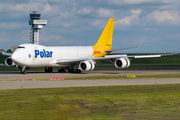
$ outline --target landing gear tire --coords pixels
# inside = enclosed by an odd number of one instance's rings
[[[81,73],[81,70],[77,69],[75,69],[72,67],[68,67],[67,69],[69,73]]]
[[[26,71],[21,71],[21,74],[26,74]]]
[[[52,73],[53,72],[53,68],[51,67],[45,67],[45,73]]]
[[[61,73],[66,73],[66,69],[62,67],[61,69],[58,69],[58,72]]]
[[[26,74],[26,67],[24,65],[21,70],[21,74]]]
[[[81,70],[77,69],[76,69],[75,73],[81,73]]]
[[[69,73],[73,73],[73,68],[71,67],[67,67],[67,69]]]

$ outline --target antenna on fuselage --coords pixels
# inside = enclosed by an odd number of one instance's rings
[[[36,10],[33,11],[29,14],[30,16],[31,21],[30,19],[29,21],[29,25],[31,25],[30,34],[30,43],[35,44],[39,44],[39,30],[43,28],[43,26],[47,24],[47,20],[41,20],[40,17],[41,19],[41,15],[39,12],[38,14]]]

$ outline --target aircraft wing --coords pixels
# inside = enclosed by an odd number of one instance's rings
[[[3,56],[11,56],[13,54],[11,53],[6,53],[2,51],[1,52]]]
[[[103,57],[95,58],[92,60],[101,60],[110,59],[123,58],[151,58],[165,56],[175,55],[173,54],[166,54],[152,55],[131,55],[124,54],[120,55],[107,55]]]
[[[106,55],[105,57],[95,58],[92,60],[103,60],[110,59],[123,58],[150,58],[157,57],[161,57],[161,55],[129,55],[131,56],[125,55]]]
[[[160,57],[163,55],[131,55],[129,56],[125,54],[121,54],[123,55],[107,55],[103,57],[97,57],[99,58],[91,57],[87,58],[75,59],[58,59],[54,62],[57,64],[59,64],[64,63],[62,64],[67,63],[77,63],[81,61],[90,60],[98,61],[99,60],[106,60],[110,59],[123,58],[151,58],[156,57]]]

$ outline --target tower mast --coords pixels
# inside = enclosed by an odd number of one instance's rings
[[[30,34],[30,43],[35,44],[39,44],[39,30],[43,28],[43,26],[47,24],[47,20],[41,20],[40,17],[41,19],[41,15],[39,12],[38,14],[36,10],[33,11],[29,14],[30,16],[31,21],[30,19],[29,21],[29,25],[31,25]]]

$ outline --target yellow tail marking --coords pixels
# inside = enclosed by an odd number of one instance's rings
[[[113,36],[114,22],[114,18],[110,18],[99,38],[97,42],[93,47],[92,45],[93,51],[92,56],[97,57],[102,57],[108,53],[104,51],[108,50],[111,50],[112,48],[111,44],[112,45]]]
[[[108,46],[112,45],[113,34],[114,24],[114,18],[110,18],[103,31],[96,44],[94,45],[97,46],[107,46],[108,44]]]
[[[92,56],[97,57],[102,57],[106,55],[108,53],[104,51],[108,50],[111,50],[112,48],[112,46],[92,46],[93,50]]]

